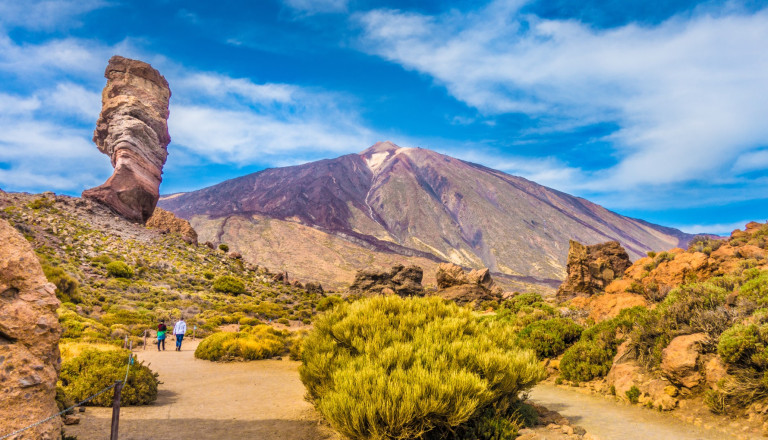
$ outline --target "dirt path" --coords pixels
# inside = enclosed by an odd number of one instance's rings
[[[732,437],[726,433],[707,430],[682,421],[668,414],[664,414],[643,408],[636,405],[623,404],[614,400],[588,395],[546,384],[541,384],[530,393],[530,400],[559,413],[570,420],[574,425],[579,425],[602,440],[637,440],[660,439],[691,440],[721,440]]]
[[[312,406],[303,399],[305,390],[298,377],[297,370],[299,363],[287,360],[277,361],[272,360],[237,363],[216,363],[195,359],[193,355],[196,343],[185,342],[183,351],[175,352],[172,340],[164,353],[149,349],[137,352],[139,359],[151,364],[151,368],[160,374],[161,383],[157,401],[152,405],[140,407],[129,407],[121,409],[120,440],[180,440],[184,439],[207,440],[235,439],[296,440],[337,440],[338,436],[319,423],[320,418]],[[77,435],[80,440],[103,440],[109,437],[111,409],[89,407],[82,417],[80,424],[64,428],[69,435]]]

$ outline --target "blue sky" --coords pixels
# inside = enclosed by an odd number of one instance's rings
[[[75,195],[104,181],[112,173],[108,158],[98,152],[90,139],[99,111],[104,67],[112,54],[146,60],[167,76],[172,89],[169,158],[164,170],[163,193],[192,190],[268,167],[291,165],[363,150],[378,140],[390,140],[402,146],[428,148],[527,178],[562,191],[587,198],[620,213],[688,231],[727,232],[752,220],[768,220],[768,1],[541,0],[455,1],[281,0],[240,1],[139,0],[0,0],[0,188],[9,191],[52,191]]]

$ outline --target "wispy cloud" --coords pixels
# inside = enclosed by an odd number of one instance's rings
[[[80,25],[78,18],[85,13],[108,6],[109,2],[102,0],[30,0],[18,1],[10,0],[0,2],[0,27],[21,27],[34,30],[50,30],[62,27],[66,28]]]
[[[287,6],[301,13],[308,14],[325,13],[342,12],[346,11],[348,6],[349,0],[283,0],[283,3]]]
[[[700,224],[684,224],[673,226],[685,232],[693,234],[700,233],[705,233],[721,235],[728,235],[733,231],[737,229],[744,229],[746,224],[756,219],[749,219],[728,223]]]
[[[735,171],[747,171],[743,161],[734,167],[738,158],[768,143],[768,126],[763,119],[768,110],[768,60],[764,46],[768,43],[768,10],[746,15],[732,10],[718,14],[698,14],[673,18],[656,26],[627,25],[602,31],[572,20],[546,20],[519,12],[523,2],[499,0],[477,12],[449,12],[436,17],[393,10],[375,10],[356,17],[365,30],[360,48],[411,69],[431,76],[453,96],[488,115],[519,112],[557,124],[612,122],[621,127],[608,138],[619,163],[606,169],[589,171],[580,177],[582,189],[594,191],[632,190],[647,185],[683,183]]]
[[[114,47],[87,40],[68,38],[44,41],[37,44],[18,44],[5,35],[0,35],[0,74],[15,78],[17,91],[10,93],[0,85],[0,188],[32,191],[49,189],[74,193],[103,182],[112,171],[108,158],[97,151],[91,141],[92,131],[101,107],[100,91],[104,84],[103,71],[109,57],[117,53],[150,61],[169,79],[173,93],[169,123],[174,150],[184,160],[202,159],[206,163],[246,166],[256,163],[273,166],[294,162],[301,157],[318,159],[361,149],[377,140],[375,134],[359,121],[354,103],[344,96],[290,84],[256,83],[251,80],[195,70],[162,57],[145,55],[127,39]]]

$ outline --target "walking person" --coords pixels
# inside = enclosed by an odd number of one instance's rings
[[[165,351],[165,342],[167,330],[167,326],[165,325],[164,320],[161,320],[158,326],[157,331],[157,341],[158,351],[160,351],[162,344],[162,350]]]
[[[174,327],[174,333],[176,340],[176,351],[181,351],[181,347],[184,336],[186,332],[186,324],[182,316],[176,323]]]

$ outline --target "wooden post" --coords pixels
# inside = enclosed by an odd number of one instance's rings
[[[148,331],[149,330],[145,329],[143,337],[143,350],[146,350],[147,335]]]
[[[196,326],[195,324],[193,327],[193,331],[192,340],[195,340]]]
[[[126,335],[124,339],[124,343],[123,347],[124,349],[127,348],[128,344],[128,335]]]
[[[118,440],[118,432],[120,409],[120,405],[121,391],[123,387],[123,383],[120,381],[116,381],[114,389],[114,394],[112,406],[113,412],[112,411],[111,431],[110,440]]]

